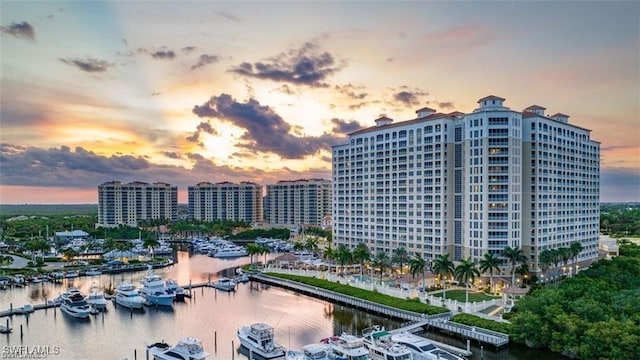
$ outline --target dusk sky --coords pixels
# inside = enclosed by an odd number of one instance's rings
[[[186,187],[204,181],[251,181],[266,185],[282,180],[331,177],[331,146],[346,142],[346,133],[372,125],[380,113],[399,121],[415,118],[415,110],[427,106],[442,112],[472,112],[478,99],[491,94],[506,98],[505,105],[519,111],[534,104],[546,107],[549,115],[560,112],[569,115],[571,124],[592,130],[591,138],[601,143],[601,201],[640,201],[640,2],[584,1],[558,2],[443,2],[339,1],[325,2],[105,1],[4,1],[0,1],[0,204],[33,203],[97,203],[97,186],[107,180],[165,182],[179,186],[179,202],[186,203]]]

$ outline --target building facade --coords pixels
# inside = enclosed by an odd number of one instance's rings
[[[229,220],[244,221],[250,223],[262,222],[263,218],[262,193],[262,186],[258,184],[250,182],[242,182],[238,184],[227,182],[214,183],[202,182],[196,185],[188,187],[188,204],[189,218],[200,221]]]
[[[364,241],[373,253],[404,247],[411,254],[419,254],[429,261],[441,254],[450,253],[453,260],[470,258],[477,263],[487,252],[499,254],[508,246],[522,248],[529,260],[531,271],[537,271],[538,254],[544,249],[566,247],[573,241],[579,241],[584,248],[580,256],[581,261],[597,257],[599,213],[599,143],[590,139],[589,131],[568,123],[566,115],[544,116],[541,109],[527,108],[523,113],[504,107],[504,98],[488,96],[478,101],[479,107],[469,114],[458,112],[444,114],[428,108],[418,109],[416,119],[396,123],[384,116],[376,119],[376,125],[349,134],[348,143],[333,147],[333,238],[336,244],[344,244],[351,248]]]
[[[265,208],[266,222],[270,224],[277,224],[291,226],[309,225],[316,226],[321,226],[324,218],[332,213],[332,189],[330,180],[320,179],[301,179],[290,181],[279,181],[277,184],[267,185],[267,193],[265,199]]]
[[[164,219],[172,221],[177,218],[177,187],[169,184],[160,182],[156,183],[135,182],[123,184],[119,181],[110,181],[98,186],[98,226],[107,227],[118,227],[119,225],[138,226],[138,222],[143,220]]]

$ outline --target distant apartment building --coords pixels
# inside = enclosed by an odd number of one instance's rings
[[[160,182],[155,183],[135,182],[123,184],[119,181],[110,181],[98,186],[98,226],[107,227],[118,227],[119,225],[136,226],[143,220],[162,219],[173,220],[177,219],[177,205],[178,191],[176,186]]]
[[[469,257],[477,263],[487,251],[500,255],[505,247],[521,247],[528,258],[531,271],[538,271],[538,256],[542,250],[567,246],[576,240],[584,246],[579,259],[586,260],[597,257],[599,214],[599,143],[590,139],[590,131],[568,123],[568,115],[544,115],[542,107],[532,106],[519,113],[504,106],[504,98],[489,96],[478,100],[479,107],[469,114],[457,112],[443,114],[428,108],[419,109],[415,119],[396,123],[386,116],[378,118],[375,125],[349,134],[348,143],[333,147],[333,240],[352,248],[363,241],[373,253],[405,247],[410,254],[420,254],[429,261],[439,255],[449,253],[454,261]]]
[[[188,206],[189,216],[191,219],[203,221],[224,220],[229,220],[244,221],[250,223],[262,222],[263,218],[263,206],[262,201],[263,191],[261,185],[251,182],[242,182],[238,184],[227,182],[214,183],[202,182],[196,185],[188,187]]]
[[[295,226],[306,225],[321,226],[326,216],[332,214],[332,189],[330,180],[322,179],[302,179],[290,181],[280,181],[275,184],[267,185],[267,193],[265,199],[265,206],[266,222],[270,224],[275,224]]]

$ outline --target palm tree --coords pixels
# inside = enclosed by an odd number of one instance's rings
[[[264,255],[264,262],[263,267],[266,267],[267,265],[267,256],[271,251],[269,247],[265,245],[259,245],[258,252],[259,255]]]
[[[473,284],[476,276],[480,276],[480,272],[476,266],[476,264],[471,260],[470,256],[467,260],[463,259],[458,266],[454,269],[455,275],[457,280],[465,284],[465,296],[466,294],[465,302],[468,302],[469,280]]]
[[[557,283],[559,280],[559,264],[561,260],[561,255],[559,249],[550,249],[549,251],[551,260],[554,265],[554,281]]]
[[[379,251],[376,255],[373,260],[373,264],[372,264],[374,268],[379,268],[380,270],[380,281],[382,284],[383,273],[384,275],[385,270],[391,266],[391,260],[386,252],[382,251]]]
[[[336,251],[333,248],[331,244],[330,244],[323,250],[322,257],[326,260],[331,261],[335,260]]]
[[[359,243],[353,251],[352,255],[353,261],[358,262],[360,265],[361,273],[361,277],[363,274],[364,262],[372,260],[371,259],[371,253],[369,249],[365,243]]]
[[[413,258],[409,259],[409,269],[411,274],[414,279],[417,274],[422,274],[422,285],[426,290],[425,270],[427,266],[426,260],[418,253],[416,253]]]
[[[569,250],[574,260],[573,263],[573,268],[576,273],[577,273],[577,262],[579,254],[582,252],[583,248],[582,244],[577,241],[575,241],[570,244]]]
[[[253,256],[259,254],[261,245],[254,243],[250,243],[246,245],[246,249],[247,253],[250,257],[250,264],[253,268]]]
[[[525,263],[521,263],[516,270],[516,273],[521,277],[523,285],[525,284],[525,277],[529,272],[529,267],[528,263],[524,262]]]
[[[145,232],[144,237],[143,243],[143,247],[149,249],[153,256],[154,253],[152,249],[158,246],[160,244],[156,236],[150,232]]]
[[[559,253],[559,257],[560,257],[564,265],[563,268],[563,275],[566,275],[566,268],[568,264],[568,263],[572,256],[569,248],[563,247],[557,249]]]
[[[443,299],[446,299],[446,290],[445,285],[446,277],[454,274],[454,266],[453,262],[449,258],[449,253],[437,256],[433,264],[433,272],[439,275],[441,279],[443,292]]]
[[[512,279],[511,286],[515,286],[515,279],[516,269],[518,264],[525,263],[527,259],[526,258],[522,251],[519,247],[512,248],[508,246],[503,250],[502,256],[506,257],[511,264]]]
[[[308,237],[304,243],[304,249],[314,254],[317,253],[319,247],[318,242],[318,240],[316,238]]]
[[[306,249],[305,248],[305,244],[302,242],[295,242],[293,245],[293,247],[294,251],[298,251]]]
[[[543,275],[546,282],[547,276],[547,271],[553,262],[552,252],[549,250],[544,250],[540,253],[538,261],[540,268],[543,271]]]
[[[487,252],[479,262],[480,267],[478,268],[484,273],[489,271],[490,277],[490,288],[492,293],[495,293],[493,278],[494,271],[500,271],[501,260],[497,255],[493,253]]]
[[[403,273],[403,265],[409,262],[409,256],[406,249],[404,247],[400,247],[396,249],[395,250],[393,254],[393,263],[395,263],[399,264],[400,268],[400,275],[404,274]]]
[[[352,254],[350,250],[346,245],[342,244],[340,244],[337,250],[336,256],[337,262],[341,265],[342,269],[342,273],[344,270],[345,265],[351,263],[352,259]]]

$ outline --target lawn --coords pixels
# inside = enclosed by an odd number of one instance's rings
[[[498,296],[490,296],[482,292],[475,292],[469,291],[469,302],[480,302],[486,300],[491,300],[500,297]],[[449,299],[456,300],[460,302],[465,302],[465,290],[446,290],[446,298]],[[433,295],[436,297],[442,297],[443,295],[442,293],[438,293]]]

